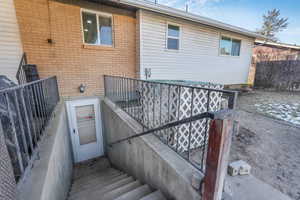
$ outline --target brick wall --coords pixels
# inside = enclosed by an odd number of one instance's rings
[[[136,77],[136,21],[135,12],[80,0],[76,1],[68,0],[61,1],[47,0],[15,0],[16,13],[20,29],[23,48],[27,54],[29,63],[33,64],[37,64],[40,75],[42,78],[54,75],[58,77],[60,93],[64,96],[85,96],[103,95],[103,75],[120,75],[130,77]],[[81,8],[85,8],[113,14],[114,43],[114,47],[89,46],[83,45],[82,40],[80,10]],[[87,91],[83,94],[79,93],[78,87],[81,83],[87,85]],[[47,39],[52,39],[53,43],[48,43]]]

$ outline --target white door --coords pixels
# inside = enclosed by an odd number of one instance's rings
[[[98,99],[85,99],[83,100],[76,100],[67,102],[67,109],[68,113],[69,125],[74,154],[75,162],[79,162],[93,158],[103,155],[103,140],[101,123],[100,106]]]

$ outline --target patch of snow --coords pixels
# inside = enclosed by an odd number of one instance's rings
[[[258,112],[268,115],[275,118],[279,119],[295,124],[300,125],[300,104],[298,103],[258,103],[260,104],[255,104],[255,106]]]

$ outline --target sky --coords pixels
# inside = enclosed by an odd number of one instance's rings
[[[167,5],[172,7],[185,10],[185,6],[188,1],[189,8],[189,12],[197,14],[217,20],[223,22],[233,25],[245,28],[249,30],[255,31],[261,27],[263,22],[262,19],[263,14],[266,14],[268,10],[271,10],[275,8],[280,10],[282,17],[288,18],[289,25],[287,29],[277,34],[277,38],[278,38],[280,42],[292,44],[296,44],[300,45],[300,0],[156,0],[161,4]]]

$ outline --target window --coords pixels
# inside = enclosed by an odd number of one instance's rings
[[[241,41],[242,40],[239,40],[224,36],[221,37],[220,46],[220,54],[223,55],[234,56],[238,56],[240,55]]]
[[[112,46],[113,42],[112,35],[112,16],[105,14],[98,14],[86,11],[82,11],[82,20],[84,43],[88,44],[99,45],[105,45]]]
[[[167,37],[167,49],[176,50],[180,49],[179,48],[179,43],[180,31],[180,27],[176,25],[168,24]]]

